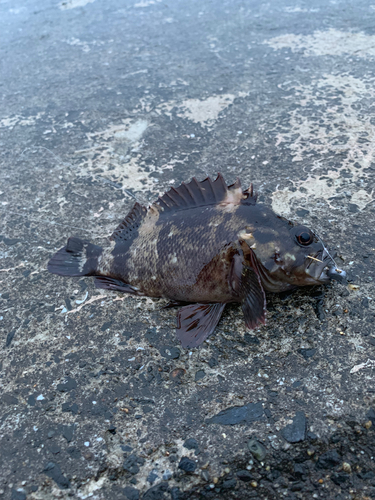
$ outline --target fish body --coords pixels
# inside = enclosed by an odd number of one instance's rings
[[[257,198],[251,187],[243,192],[239,179],[231,186],[226,185],[220,173],[214,182],[209,177],[200,183],[195,179],[167,192],[147,209],[137,203],[111,236],[108,247],[102,248],[77,238],[70,238],[66,246],[54,255],[48,265],[48,270],[55,274],[73,276],[94,275],[96,287],[135,294],[169,299],[173,305],[183,305],[177,315],[177,335],[184,347],[194,347],[202,343],[215,329],[226,303],[241,302],[247,327],[254,328],[265,321],[266,313],[265,291],[278,292],[302,286],[326,283],[333,279],[345,281],[345,273],[338,269],[320,239],[305,226],[297,226],[276,214],[267,206],[256,203]]]

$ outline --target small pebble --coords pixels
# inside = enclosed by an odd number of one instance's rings
[[[342,467],[343,471],[347,473],[351,473],[352,472],[351,465],[349,463],[345,462],[343,462]]]
[[[258,485],[257,481],[251,481],[250,484],[253,488],[256,488]]]
[[[201,473],[201,476],[204,481],[208,482],[210,480],[210,476],[207,470],[203,470]]]
[[[372,425],[372,423],[370,419],[369,421],[367,421],[364,425],[364,426],[366,429],[370,429]]]
[[[248,447],[253,456],[259,461],[261,461],[266,457],[267,451],[265,447],[261,443],[254,439],[251,439],[248,443]]]

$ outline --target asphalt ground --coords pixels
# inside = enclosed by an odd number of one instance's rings
[[[91,0],[41,1],[0,0],[0,364],[0,498],[9,500],[64,498],[123,499],[329,499],[342,500],[375,498],[375,386],[374,279],[375,65],[375,6],[366,1],[296,2],[282,0],[265,3],[250,1]],[[138,199],[147,205],[172,185],[221,172],[229,184],[239,177],[245,187],[252,181],[261,201],[281,215],[312,227],[338,255],[338,262],[348,273],[351,286],[330,285],[284,295],[268,295],[268,325],[254,331],[246,331],[239,306],[228,306],[214,335],[199,349],[183,350],[175,337],[175,309],[161,309],[166,301],[127,296],[95,289],[91,278],[66,279],[46,273],[48,259],[72,234],[102,245]]]

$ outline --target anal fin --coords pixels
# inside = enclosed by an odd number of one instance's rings
[[[213,332],[220,318],[226,304],[219,303],[209,304],[202,304],[198,303],[185,306],[180,309],[177,314],[177,331],[176,329],[177,338],[181,341],[182,347],[187,348],[196,347],[203,343],[206,338]]]
[[[102,289],[106,289],[123,292],[124,293],[129,293],[136,294],[138,293],[136,289],[130,285],[125,283],[120,280],[105,276],[96,276],[94,282],[96,288]]]

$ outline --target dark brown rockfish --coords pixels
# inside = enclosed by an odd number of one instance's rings
[[[247,328],[253,329],[266,320],[266,302],[265,291],[278,292],[298,287],[326,283],[331,279],[345,282],[345,273],[339,270],[321,241],[311,230],[304,226],[298,226],[274,213],[269,207],[257,204],[253,188],[243,191],[239,180],[227,187],[221,173],[214,182],[209,177],[200,183],[195,179],[176,188],[172,188],[147,209],[137,203],[111,236],[111,243],[106,249],[74,237],[68,239],[67,245],[55,254],[48,264],[49,272],[64,276],[95,276],[95,287],[140,295],[167,298],[175,305],[183,305],[177,313],[177,335],[184,347],[197,347],[213,332],[220,318],[226,303],[241,302]]]

